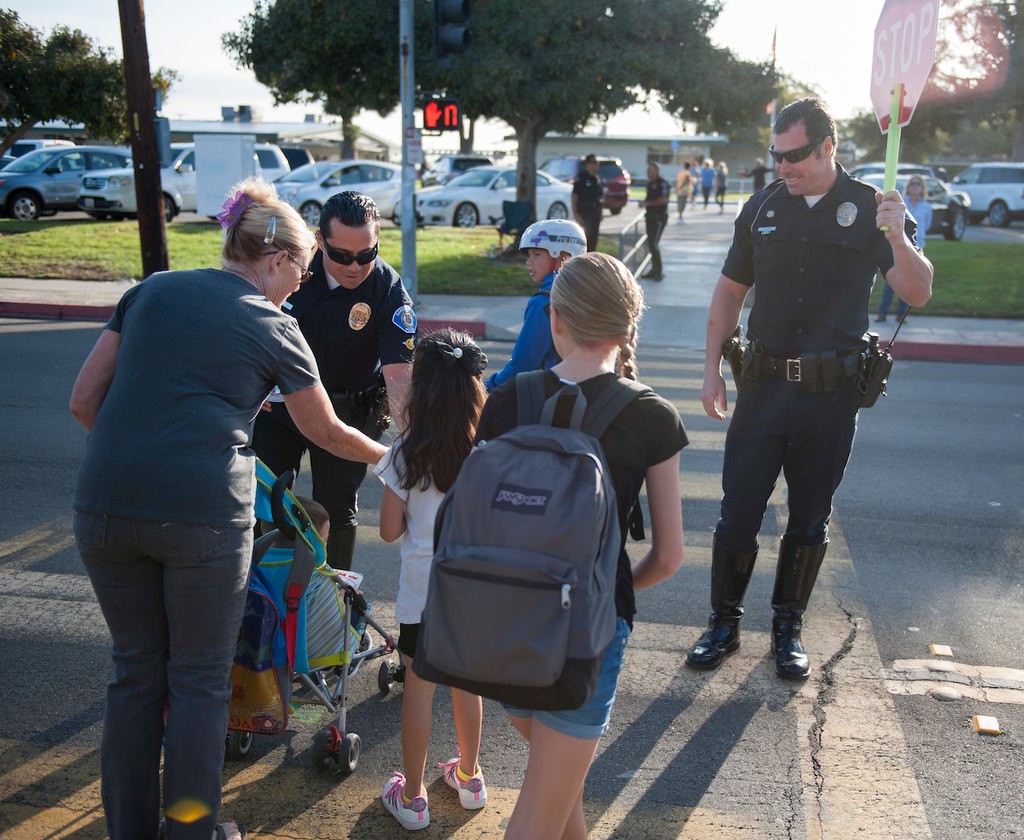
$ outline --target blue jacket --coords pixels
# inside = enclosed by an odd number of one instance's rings
[[[505,367],[490,376],[484,383],[489,393],[519,373],[540,369],[548,369],[561,360],[555,351],[551,333],[548,309],[555,272],[551,272],[543,278],[539,291],[529,299],[525,311],[523,324],[509,360]]]

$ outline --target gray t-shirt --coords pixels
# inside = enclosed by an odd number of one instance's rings
[[[89,436],[75,494],[74,508],[85,512],[222,527],[253,525],[255,455],[249,447],[254,416],[275,384],[285,395],[311,387],[320,381],[315,360],[294,318],[286,315],[243,278],[223,270],[205,269],[155,274],[124,294],[106,328],[121,334],[115,375]]]

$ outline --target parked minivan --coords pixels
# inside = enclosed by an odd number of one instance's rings
[[[987,215],[990,224],[994,226],[1005,226],[1014,220],[1024,218],[1024,163],[1006,162],[1002,163],[979,163],[970,165],[953,179],[952,184],[954,188],[968,195],[971,201],[970,221],[979,221]]]
[[[86,171],[117,169],[130,165],[131,157],[129,149],[106,146],[58,146],[45,147],[24,155],[0,170],[0,207],[6,215],[24,221],[34,220],[43,215],[51,215],[59,210],[76,210],[76,198]]]

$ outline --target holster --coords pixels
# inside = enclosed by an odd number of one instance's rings
[[[330,392],[329,396],[334,410],[339,419],[374,440],[378,440],[389,426],[391,421],[386,388],[382,376],[378,382],[359,392]]]
[[[861,375],[860,386],[861,394],[860,407],[872,407],[876,402],[879,396],[887,396],[887,383],[894,361],[892,354],[886,349],[881,348],[879,344],[878,335],[874,333],[868,333],[869,341],[869,347],[864,356],[863,370]]]
[[[734,380],[738,388],[743,372],[743,364],[745,347],[742,325],[738,325],[736,329],[722,345],[721,350],[722,356],[728,361]]]

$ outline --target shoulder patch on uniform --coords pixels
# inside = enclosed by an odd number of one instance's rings
[[[395,311],[392,317],[392,322],[402,330],[407,333],[415,333],[417,328],[417,319],[412,307],[409,305],[404,305]]]

